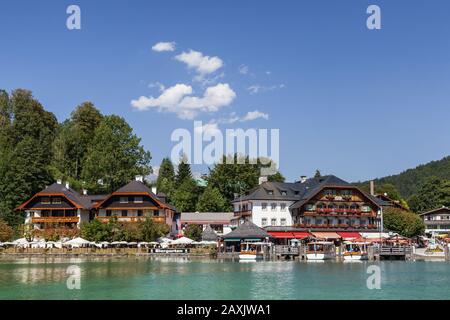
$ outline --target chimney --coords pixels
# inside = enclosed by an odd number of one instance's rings
[[[88,195],[88,190],[84,189],[83,190],[83,195]]]
[[[259,177],[259,185],[264,184],[262,183],[268,182],[268,177],[266,176],[263,176]]]
[[[66,189],[70,189],[70,183],[68,182],[66,182],[65,187]]]
[[[62,184],[62,180],[60,179],[58,179],[57,182],[57,184]]]
[[[157,192],[157,188],[154,186],[151,188],[153,194],[154,193],[156,196]]]
[[[141,175],[139,175],[135,177],[135,180],[139,182],[143,182],[143,176]]]
[[[300,183],[305,183],[307,179],[307,176],[303,175],[300,177]]]
[[[370,183],[370,194],[373,196],[375,196],[375,185],[373,180],[371,180]]]

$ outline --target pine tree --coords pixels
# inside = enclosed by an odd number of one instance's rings
[[[322,176],[321,172],[317,169],[315,173],[314,178],[318,178],[322,177]]]
[[[0,216],[11,226],[16,227],[23,222],[23,215],[13,211],[17,206],[53,181],[49,167],[53,157],[52,149],[48,146],[52,145],[58,124],[55,116],[51,113],[46,111],[43,107],[32,95],[30,91],[19,89],[13,91],[10,96],[4,91],[0,91],[0,121],[3,125],[0,129]]]
[[[186,180],[191,180],[192,178],[192,174],[190,166],[191,165],[187,163],[187,159],[184,155],[180,160],[175,181],[177,187],[181,186]]]
[[[164,158],[161,163],[159,170],[158,177],[156,183],[157,188],[158,192],[161,192],[165,194],[170,198],[171,194],[172,194],[175,183],[175,174],[174,167],[170,159],[168,158]]]

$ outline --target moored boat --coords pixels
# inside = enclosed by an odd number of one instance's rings
[[[241,244],[241,250],[239,255],[239,259],[245,261],[253,261],[258,260],[263,258],[263,254],[261,249],[262,247],[259,243],[245,242]]]
[[[306,256],[308,261],[309,260],[325,260],[334,259],[336,255],[335,247],[333,242],[312,242],[307,245]]]
[[[344,259],[345,260],[351,261],[368,260],[368,243],[364,242],[349,242],[345,244]]]

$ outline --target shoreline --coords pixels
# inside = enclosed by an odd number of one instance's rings
[[[69,258],[144,258],[172,258],[201,259],[224,261],[235,261],[239,262],[239,259],[235,257],[219,257],[208,254],[184,253],[173,253],[169,254],[165,253],[0,253],[0,258]],[[346,261],[339,258],[322,261],[320,262],[346,262],[344,263],[354,262],[358,263],[365,262],[394,261],[407,262],[419,262],[424,261],[443,262],[447,262],[444,257],[438,256],[427,256],[417,255],[407,260],[377,260],[355,261]],[[308,262],[308,260],[301,260],[297,259],[291,260],[265,259],[257,262]],[[317,261],[310,261],[311,263]]]

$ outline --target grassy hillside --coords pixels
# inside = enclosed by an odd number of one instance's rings
[[[421,165],[413,169],[409,169],[399,174],[376,179],[374,184],[391,184],[396,187],[403,198],[407,198],[416,193],[426,178],[433,176],[437,176],[437,177],[450,180],[450,156],[449,156],[437,161],[433,161],[423,165]],[[369,181],[361,183],[367,185]]]

